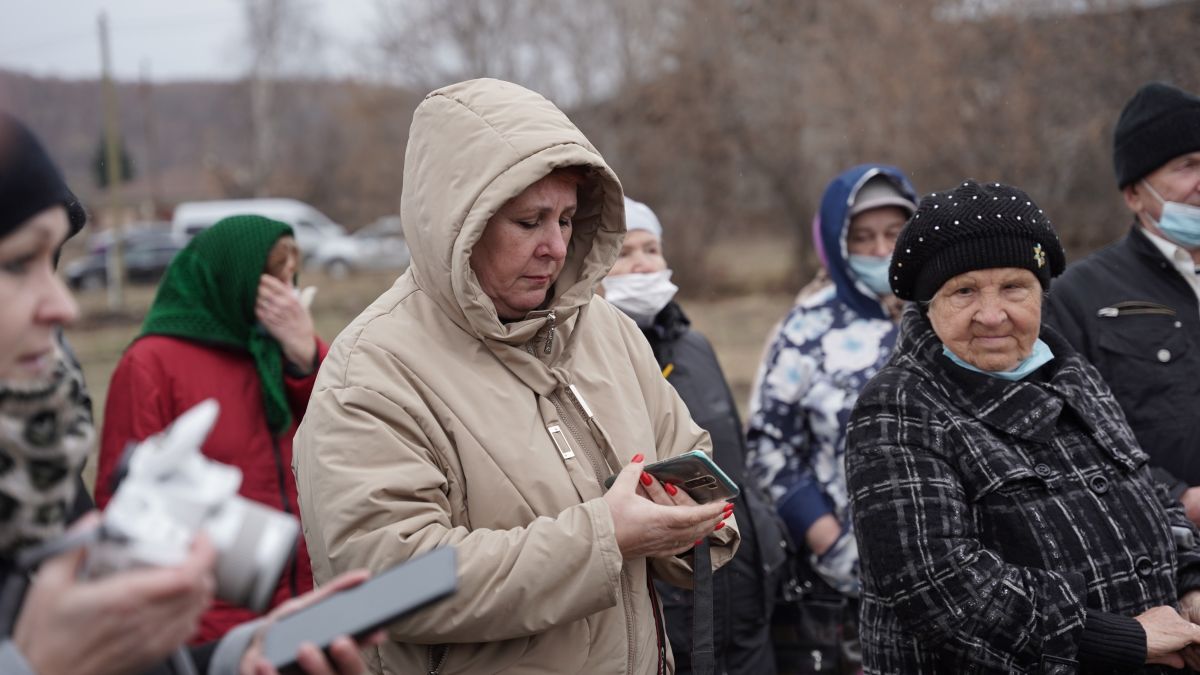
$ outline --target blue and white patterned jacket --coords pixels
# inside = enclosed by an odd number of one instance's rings
[[[848,509],[844,461],[846,425],[861,388],[886,364],[897,337],[897,327],[876,296],[855,279],[846,262],[849,207],[861,185],[879,173],[891,178],[898,188],[915,201],[916,195],[908,179],[896,168],[883,165],[861,165],[841,174],[828,186],[813,226],[816,244],[833,284],[799,302],[782,322],[763,359],[752,394],[747,433],[750,475],[769,491],[796,544],[803,550],[804,534],[819,517],[832,512],[842,525],[842,535],[823,556],[808,555],[808,563],[826,582],[845,595],[859,594],[858,554]]]

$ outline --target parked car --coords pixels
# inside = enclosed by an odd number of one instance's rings
[[[188,238],[229,216],[240,215],[259,215],[286,223],[293,228],[297,243],[306,261],[330,241],[346,235],[344,229],[312,206],[294,199],[273,198],[265,199],[221,200],[180,203],[173,212],[172,229],[177,235]]]
[[[155,282],[160,278],[176,254],[186,245],[186,241],[170,232],[150,229],[136,229],[125,233],[123,250],[127,281],[133,282]],[[72,261],[65,266],[64,274],[69,285],[76,289],[94,289],[107,287],[107,263],[112,237],[110,233],[103,233],[92,240],[89,252],[82,257]]]
[[[403,270],[410,263],[410,252],[405,240],[398,216],[388,216],[380,219],[346,236],[329,239],[322,244],[309,260],[310,266],[322,269],[333,278],[343,278],[353,272],[369,270],[394,269]]]

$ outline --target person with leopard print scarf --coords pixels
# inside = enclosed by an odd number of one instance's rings
[[[98,579],[80,578],[86,548],[65,546],[99,525],[100,517],[94,511],[69,524],[79,505],[90,501],[78,476],[95,438],[90,407],[79,366],[63,347],[60,329],[78,317],[77,305],[54,270],[62,243],[82,227],[87,217],[40,143],[22,123],[0,111],[0,671],[8,675],[191,673],[197,661],[210,674],[271,672],[259,649],[262,623],[244,625],[217,644],[178,653],[211,600],[216,552],[204,537],[197,537],[186,560],[179,566],[131,569]],[[331,648],[332,663],[310,646],[300,650],[300,661],[309,675],[352,675],[366,670],[352,640],[342,637]],[[292,610],[366,579],[361,571],[336,580],[292,606]],[[65,548],[35,567],[24,562],[31,550]]]

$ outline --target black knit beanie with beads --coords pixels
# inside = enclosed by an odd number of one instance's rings
[[[70,226],[69,236],[76,233],[86,224],[87,216],[82,206],[68,187],[61,174],[39,141],[25,125],[10,115],[0,111],[0,237],[7,236],[28,219],[53,206],[60,205],[66,208]]]
[[[1038,278],[1043,288],[1048,290],[1051,278],[1060,275],[1065,267],[1065,251],[1048,219],[1028,195],[1019,189],[997,183],[981,184],[968,180],[952,190],[932,193],[924,197],[897,240],[889,271],[889,278],[896,296],[905,300],[926,301],[932,298],[946,281],[960,274],[981,269],[1013,267],[1027,269]]]

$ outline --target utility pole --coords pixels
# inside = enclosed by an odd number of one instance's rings
[[[103,10],[99,16],[98,22],[101,52],[102,74],[102,93],[104,108],[105,150],[112,242],[108,253],[107,280],[109,310],[120,311],[124,308],[124,287],[125,269],[123,252],[124,218],[121,188],[121,161],[118,148],[118,116],[116,90],[112,78],[107,19]]]
[[[152,98],[152,87],[150,79],[150,64],[148,60],[142,60],[141,75],[139,86],[139,97],[142,109],[147,150],[143,170],[139,173],[149,179],[151,207],[153,212],[152,219],[157,220],[163,203],[158,168],[156,163],[157,155],[155,128],[155,115]]]

